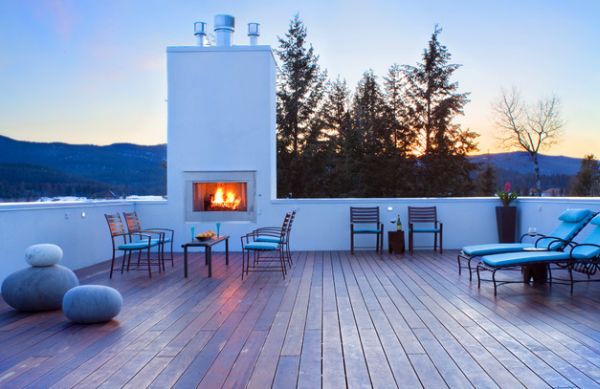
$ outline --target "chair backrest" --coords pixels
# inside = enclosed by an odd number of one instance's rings
[[[595,214],[589,209],[567,209],[559,216],[560,224],[549,234],[549,238],[541,238],[536,243],[536,247],[548,247],[552,250],[559,250],[565,247],[567,243],[571,241],[590,221]],[[557,241],[552,238],[558,238],[568,242]]]
[[[123,214],[127,228],[130,233],[135,232],[139,232],[143,229],[141,229],[141,225],[137,214],[134,210],[134,212],[123,212]]]
[[[427,223],[431,222],[433,223],[437,222],[437,210],[436,206],[428,207],[414,207],[408,206],[408,223]]]
[[[289,242],[289,238],[291,231],[292,225],[295,218],[296,210],[293,210],[293,211],[289,213],[289,218],[286,231],[285,234],[285,241],[288,242]]]
[[[115,213],[117,214],[105,214],[105,217],[107,221],[111,235],[112,238],[116,235],[120,235],[126,233],[125,227],[123,223],[119,213]]]
[[[379,224],[380,222],[379,211],[379,207],[350,207],[350,215],[351,223],[375,223]]]

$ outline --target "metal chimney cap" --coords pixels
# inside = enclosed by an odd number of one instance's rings
[[[235,25],[235,19],[233,16],[224,14],[219,14],[221,15],[216,15],[214,18],[214,29],[215,31],[220,30],[225,30],[234,31]]]
[[[194,35],[206,35],[206,29],[207,23],[199,21],[194,23]]]
[[[259,28],[260,24],[255,22],[250,22],[252,23],[248,23],[248,35],[251,36],[256,36],[256,37],[260,36],[260,33]]]

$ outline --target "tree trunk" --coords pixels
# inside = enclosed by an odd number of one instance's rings
[[[536,152],[533,156],[534,167],[534,171],[536,184],[536,195],[541,197],[542,191],[539,166],[538,154]]]

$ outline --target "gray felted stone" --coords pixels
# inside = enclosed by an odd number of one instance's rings
[[[63,299],[63,311],[66,317],[72,321],[78,323],[88,324],[106,322],[118,315],[121,309],[123,300],[121,294],[115,289],[106,286],[96,285],[84,285],[73,288],[66,293]]]
[[[28,264],[35,267],[40,267],[51,266],[59,263],[63,256],[63,251],[59,246],[52,244],[37,244],[28,247],[25,252],[25,258]]]
[[[76,275],[68,268],[58,265],[42,267],[32,267],[18,271],[8,276],[4,281],[1,288],[2,296],[8,305],[19,311],[42,311],[60,309],[61,307],[64,294],[70,289],[80,284]]]

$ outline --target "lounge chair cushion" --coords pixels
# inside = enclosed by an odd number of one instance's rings
[[[591,224],[596,225],[600,225],[600,214],[597,215],[593,218],[592,219],[590,222]]]
[[[280,246],[276,243],[262,242],[252,242],[245,245],[244,244],[244,249],[255,250],[260,250],[271,251],[278,250]]]
[[[491,267],[500,267],[513,266],[526,265],[530,263],[561,260],[566,260],[570,258],[569,253],[567,252],[552,251],[532,252],[521,251],[521,252],[506,253],[491,255],[486,255],[482,257],[482,262]]]
[[[282,243],[282,238],[272,237],[260,236],[254,241],[258,242],[277,243]]]
[[[577,223],[582,221],[590,216],[592,212],[588,209],[567,209],[559,215],[559,220],[569,223]]]
[[[381,232],[380,230],[376,229],[354,229],[353,232],[356,233],[377,233]]]
[[[440,232],[440,229],[438,228],[414,228],[411,230],[415,233],[431,233]]]
[[[489,244],[475,245],[465,246],[462,250],[464,254],[471,256],[476,256],[497,254],[502,253],[515,252],[522,251],[526,247],[532,247],[533,245],[529,243],[502,243],[498,244]]]

